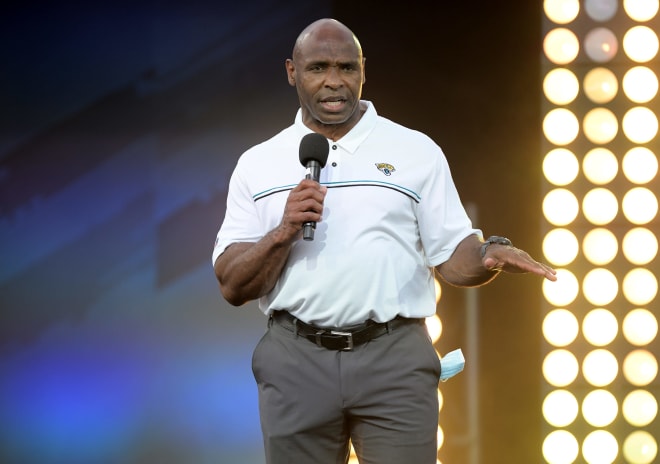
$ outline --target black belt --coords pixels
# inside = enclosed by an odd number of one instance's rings
[[[332,350],[349,351],[354,347],[365,343],[397,328],[412,323],[422,323],[424,319],[412,318],[407,318],[399,316],[392,320],[384,323],[380,323],[370,320],[358,325],[344,328],[321,328],[306,323],[296,318],[286,311],[276,311],[271,316],[272,320],[276,322],[288,330],[307,339],[321,347]]]

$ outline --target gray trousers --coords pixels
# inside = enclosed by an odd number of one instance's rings
[[[251,366],[258,386],[260,415],[267,464],[346,464],[349,456],[349,439],[353,444],[361,464],[435,464],[437,459],[438,398],[437,392],[440,369],[439,359],[423,323],[407,324],[355,348],[351,351],[334,351],[318,346],[275,321],[256,346]]]

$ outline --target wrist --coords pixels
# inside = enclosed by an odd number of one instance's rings
[[[493,244],[497,244],[507,246],[512,246],[512,242],[508,238],[500,236],[490,236],[483,242],[480,248],[480,258],[484,258],[486,253],[489,246]]]

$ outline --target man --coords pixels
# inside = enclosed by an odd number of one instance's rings
[[[442,151],[430,138],[378,116],[372,103],[360,99],[365,78],[365,60],[358,40],[346,26],[329,18],[311,23],[299,36],[286,66],[289,84],[295,87],[301,104],[294,124],[267,141],[248,150],[240,159],[230,182],[226,215],[217,237],[213,255],[214,267],[224,298],[235,306],[257,298],[269,319],[268,330],[254,351],[253,370],[259,389],[260,411],[267,463],[324,464],[346,463],[351,440],[362,463],[436,463],[437,393],[440,363],[422,321],[435,313],[434,268],[445,282],[458,286],[477,286],[489,282],[500,272],[531,272],[555,281],[555,271],[497,236],[484,242],[480,230],[474,229],[460,202]],[[330,145],[328,161],[318,182],[305,178],[305,169],[297,158],[301,138],[312,131],[324,136]],[[314,240],[301,240],[303,223],[318,222]]]

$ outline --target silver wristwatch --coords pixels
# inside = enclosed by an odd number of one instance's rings
[[[480,247],[480,254],[482,258],[485,256],[487,248],[492,244],[497,244],[509,246],[512,246],[512,242],[508,238],[500,236],[489,236]]]

